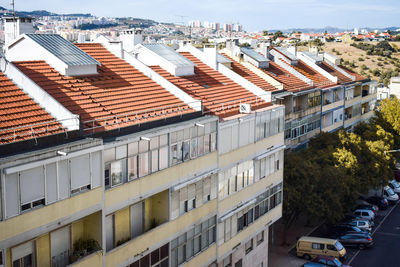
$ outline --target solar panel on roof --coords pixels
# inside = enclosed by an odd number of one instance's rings
[[[74,65],[88,65],[95,64],[102,65],[98,61],[93,58],[76,46],[59,35],[55,34],[25,34],[30,38],[37,43],[50,52],[58,58],[69,66]]]
[[[171,48],[161,44],[143,44],[143,46],[172,63],[176,66],[195,66],[195,64]]]
[[[252,58],[258,62],[269,62],[269,59],[266,58],[257,52],[250,48],[242,47],[240,50],[246,55]]]

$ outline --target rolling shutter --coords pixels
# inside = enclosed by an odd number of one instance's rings
[[[36,168],[20,172],[20,185],[21,203],[22,205],[37,200],[45,198],[44,180],[44,168],[41,166]]]
[[[71,175],[71,190],[77,189],[84,186],[90,185],[90,167],[89,154],[86,154],[81,156],[73,158],[70,161]]]

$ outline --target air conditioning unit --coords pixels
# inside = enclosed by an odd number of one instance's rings
[[[240,113],[250,113],[251,111],[251,105],[249,104],[240,104]]]

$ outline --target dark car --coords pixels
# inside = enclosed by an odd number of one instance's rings
[[[361,209],[365,209],[370,210],[374,212],[374,214],[376,214],[378,210],[377,210],[376,206],[364,204],[361,204],[357,205],[354,209],[354,210]]]
[[[365,230],[361,230],[360,228],[354,226],[346,225],[342,225],[338,224],[331,227],[329,231],[329,236],[333,238],[336,238],[343,235],[350,233],[367,233],[369,232]]]
[[[386,209],[389,205],[388,200],[385,198],[378,196],[372,196],[366,199],[366,201],[370,203],[378,206],[380,210],[381,209]]]
[[[353,233],[351,234],[347,234],[340,237],[337,239],[345,246],[354,246],[358,247],[362,249],[363,248],[372,246],[373,242],[372,237],[368,234]]]
[[[310,262],[308,262],[301,266],[306,267],[328,266],[331,267],[350,267],[349,265],[345,265],[339,261],[339,260],[334,257],[330,256],[318,256],[315,258]]]

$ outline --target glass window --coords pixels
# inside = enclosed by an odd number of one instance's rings
[[[250,239],[249,241],[245,243],[245,250],[246,254],[250,252],[253,248],[253,239]]]
[[[168,145],[168,135],[166,134],[162,135],[160,135],[159,139],[159,143],[160,147]]]
[[[137,168],[137,156],[133,156],[133,157],[128,158],[128,180],[132,180],[137,178],[138,177]]]
[[[159,147],[159,138],[157,135],[156,137],[152,137],[150,143],[150,150],[151,150],[155,149]]]
[[[193,158],[197,157],[197,138],[193,139],[192,139],[190,143],[190,157]]]
[[[142,177],[148,174],[149,172],[149,155],[147,151],[146,153],[139,154],[139,161],[138,165],[139,169],[139,177]]]
[[[211,138],[209,134],[207,135],[205,135],[204,138],[204,153],[209,153],[210,151],[210,138]]]
[[[202,137],[198,137],[198,153],[199,155],[203,155],[205,153],[204,148],[204,136],[200,136]]]
[[[138,142],[135,142],[128,144],[128,155],[134,155],[138,154]]]
[[[110,162],[115,160],[115,148],[111,148],[111,149],[104,150],[104,162]]]
[[[122,183],[122,161],[111,162],[111,185],[114,186]]]
[[[210,151],[212,152],[216,150],[216,134],[214,131],[211,135],[210,142]]]
[[[159,168],[160,170],[164,169],[168,167],[168,147],[166,146],[161,148],[160,147],[159,154]]]
[[[188,140],[186,141],[184,141],[183,144],[183,159],[184,161],[189,160],[189,155],[190,145],[190,141]]]
[[[148,151],[149,147],[149,141],[144,140],[140,140],[139,143],[139,153]]]
[[[152,151],[151,152],[151,162],[152,160],[151,168],[152,172],[157,172],[159,168],[158,167],[158,151],[157,149]]]

